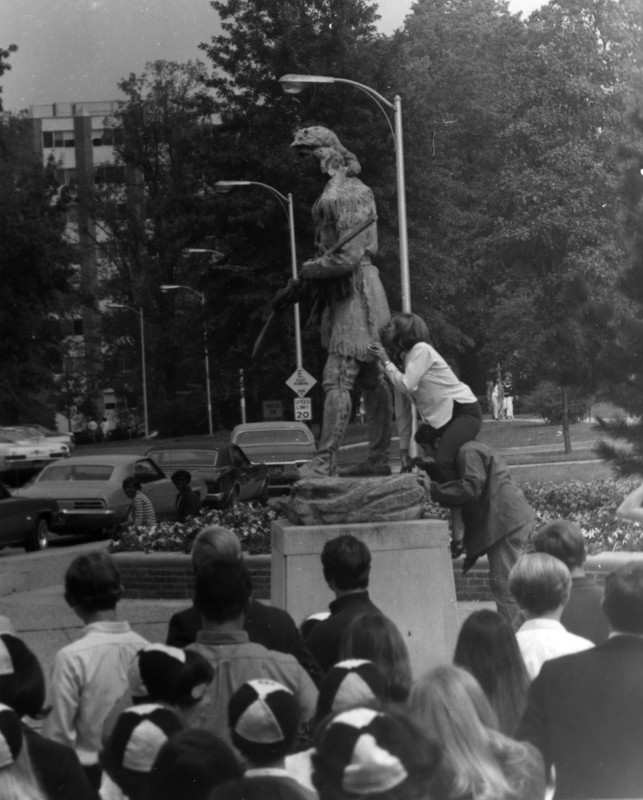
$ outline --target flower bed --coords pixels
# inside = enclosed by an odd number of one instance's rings
[[[633,481],[596,480],[585,483],[576,481],[561,485],[552,483],[522,484],[523,491],[536,513],[539,525],[560,517],[578,522],[586,539],[588,554],[623,551],[643,551],[643,529],[638,524],[617,520],[615,512],[625,496],[637,485]],[[208,510],[186,523],[162,522],[153,527],[131,526],[124,531],[118,540],[111,543],[110,552],[188,552],[194,537],[203,526],[213,524],[231,529],[239,536],[243,550],[250,554],[270,554],[270,529],[272,521],[282,515],[278,508],[241,503],[232,508],[221,511]],[[448,519],[447,510],[435,504],[427,502],[424,516]]]

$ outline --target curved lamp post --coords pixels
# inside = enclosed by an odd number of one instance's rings
[[[213,436],[213,429],[212,406],[210,384],[210,373],[209,356],[207,336],[207,328],[205,310],[206,297],[204,293],[185,285],[169,285],[165,284],[160,286],[160,291],[165,292],[180,290],[185,290],[199,297],[203,311],[203,330],[204,348],[205,366],[206,388],[207,407],[208,415],[209,435]]]
[[[144,318],[142,306],[139,310],[131,306],[124,304],[111,303],[106,307],[114,309],[124,309],[129,310],[139,316],[140,328],[141,355],[142,375],[143,403],[144,421],[145,437],[149,438],[149,421],[147,396],[146,373],[145,339],[144,326]]]
[[[385,115],[390,127],[390,118],[384,107],[392,110],[394,114],[394,126],[393,135],[395,143],[398,211],[402,309],[406,314],[411,311],[407,221],[406,207],[404,165],[402,121],[402,103],[400,95],[396,95],[392,103],[370,87],[352,80],[327,76],[300,74],[288,74],[279,79],[283,89],[288,94],[299,94],[310,84],[333,84],[338,83],[350,85],[369,95],[376,103]]]
[[[296,280],[298,276],[297,269],[296,247],[293,202],[293,198],[291,192],[286,196],[270,185],[256,181],[240,181],[224,180],[215,182],[215,187],[222,189],[230,189],[238,187],[259,186],[267,190],[277,198],[287,214],[290,238],[291,265],[292,277]],[[296,364],[297,369],[302,368],[302,352],[299,304],[294,304],[293,308],[295,332]]]

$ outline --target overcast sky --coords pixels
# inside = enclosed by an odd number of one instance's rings
[[[140,73],[146,62],[160,58],[182,62],[204,57],[197,45],[217,33],[217,17],[207,0],[0,0],[0,46],[18,45],[19,51],[9,58],[13,69],[2,76],[4,110],[16,111],[31,105],[58,102],[113,99],[119,96],[117,82],[131,72]],[[389,33],[401,26],[414,0],[380,0],[381,31]],[[527,13],[542,4],[541,0],[510,0],[511,10]]]

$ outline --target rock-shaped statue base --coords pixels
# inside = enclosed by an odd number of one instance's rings
[[[417,520],[421,518],[426,495],[416,476],[411,474],[401,474],[389,477],[341,478],[319,478],[301,479],[292,487],[290,497],[281,503],[281,507],[291,523],[298,525],[348,524],[355,523]]]

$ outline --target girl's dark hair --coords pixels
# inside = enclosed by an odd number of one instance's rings
[[[163,690],[150,699],[155,702],[163,702],[179,708],[189,708],[200,702],[201,697],[195,697],[192,693],[196,687],[210,684],[214,676],[214,669],[210,662],[200,653],[185,649],[186,660],[176,677],[165,686]]]
[[[22,640],[11,634],[1,634],[0,638],[10,657],[13,668],[13,673],[0,675],[0,702],[12,708],[19,717],[28,716],[35,719],[42,715],[45,701],[45,677],[40,663],[35,655]]]
[[[129,487],[133,487],[137,491],[141,489],[141,484],[140,479],[136,476],[128,476],[123,480],[122,485],[123,490]]]
[[[65,600],[71,606],[77,606],[90,613],[105,610],[114,610],[122,595],[122,588],[120,574],[113,559],[106,553],[98,551],[79,556],[72,561],[65,576]]]
[[[148,796],[154,800],[207,800],[214,787],[223,782],[241,778],[243,771],[235,754],[229,745],[209,731],[201,729],[190,729],[174,734],[159,750],[149,777]]]
[[[388,324],[381,329],[380,336],[383,345],[394,361],[399,362],[402,353],[408,352],[412,347],[420,342],[429,343],[429,328],[425,321],[416,314],[408,313],[398,313],[393,316]]]
[[[340,646],[339,660],[356,659],[363,659],[371,661],[378,667],[387,680],[388,700],[395,702],[405,702],[412,683],[412,674],[408,649],[401,634],[396,626],[391,620],[380,613],[369,612],[356,616],[345,629]]]
[[[525,706],[529,680],[526,668],[512,627],[504,617],[495,611],[484,609],[472,613],[462,625],[455,648],[454,664],[465,669],[476,678],[497,715],[502,733],[513,737]]]

